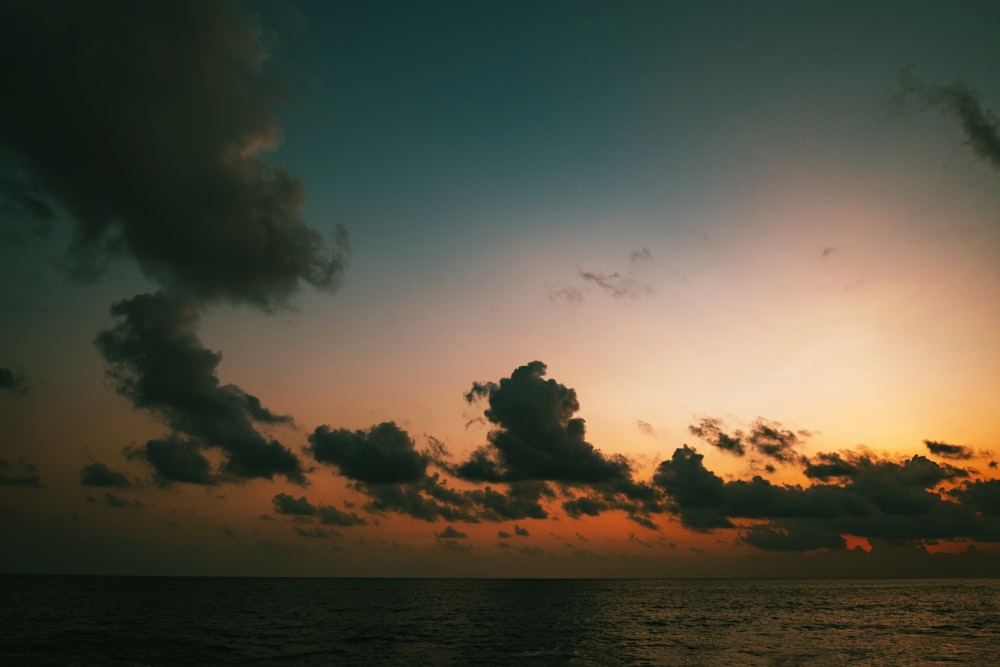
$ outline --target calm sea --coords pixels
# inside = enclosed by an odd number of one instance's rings
[[[7,665],[647,665],[872,665],[997,664],[1000,654],[1000,580],[473,580],[41,577],[0,576],[0,663]]]

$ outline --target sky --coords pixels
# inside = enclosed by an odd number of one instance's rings
[[[0,481],[0,572],[26,573],[308,576],[644,577],[997,575],[1000,563],[1000,149],[999,6],[993,2],[284,2],[21,2],[0,1],[0,85]]]

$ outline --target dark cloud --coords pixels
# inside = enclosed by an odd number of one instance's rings
[[[308,501],[304,495],[297,499],[290,495],[283,493],[278,493],[271,499],[276,513],[281,514],[297,516],[316,516],[318,512],[317,508]]]
[[[939,108],[953,116],[958,122],[968,144],[979,157],[986,160],[996,169],[1000,169],[1000,127],[996,118],[991,111],[983,105],[977,92],[961,81],[945,85],[931,83],[923,81],[914,75],[912,66],[901,71],[898,77],[899,89],[893,99],[904,107],[914,104],[922,109]]]
[[[637,422],[637,426],[640,431],[641,432],[646,435],[655,435],[655,429],[652,424],[638,418]]]
[[[312,505],[305,496],[301,496],[297,499],[288,494],[280,493],[271,498],[275,513],[297,517],[317,517],[323,525],[347,526],[362,525],[367,523],[365,519],[352,512],[346,512],[335,507],[324,505]]]
[[[514,532],[515,536],[519,536],[524,537],[530,536],[530,532],[526,529],[519,526],[520,525],[514,524]]]
[[[509,539],[513,536],[508,532],[503,530],[499,530],[497,534],[499,538],[504,539]]]
[[[827,259],[836,255],[840,253],[840,251],[837,247],[829,246],[825,246],[819,255],[820,259]]]
[[[413,439],[393,422],[384,422],[365,430],[332,429],[328,426],[318,426],[308,438],[311,445],[309,451],[318,462],[335,465],[344,476],[356,481],[373,484],[405,483],[418,481],[425,476],[429,456],[416,451]]]
[[[942,458],[958,460],[967,460],[973,458],[974,455],[971,449],[965,446],[955,445],[929,440],[923,440],[925,445],[931,453]]]
[[[584,419],[572,417],[579,409],[575,391],[551,379],[545,380],[546,365],[539,361],[534,361],[513,371],[510,377],[498,382],[474,383],[465,399],[486,398],[489,406],[484,415],[496,428],[489,433],[490,446],[479,450],[456,470],[461,477],[476,481],[550,480],[571,484],[599,483],[628,478],[630,471],[629,463],[621,456],[606,457],[585,440]]]
[[[81,470],[81,485],[88,486],[118,488],[128,488],[132,486],[130,480],[122,473],[113,470],[102,463],[96,462],[85,466]]]
[[[208,485],[218,483],[218,478],[212,473],[210,461],[201,453],[202,445],[192,440],[171,436],[164,439],[152,439],[140,447],[127,447],[124,452],[129,460],[142,460],[151,465],[161,483],[180,482]]]
[[[99,498],[95,498],[91,496],[86,496],[86,502],[93,504],[102,504],[117,509],[136,509],[144,507],[144,504],[134,499],[130,500],[124,499],[110,492],[106,492]]]
[[[298,457],[279,442],[262,436],[254,427],[254,423],[272,424],[290,422],[290,418],[276,415],[262,407],[259,400],[234,385],[221,385],[216,374],[221,355],[204,347],[196,333],[201,308],[193,302],[159,293],[140,295],[113,305],[112,313],[118,320],[114,328],[99,333],[95,342],[109,366],[108,373],[120,394],[130,399],[136,407],[150,410],[175,431],[169,438],[151,441],[143,447],[131,450],[130,455],[149,461],[162,480],[209,484],[218,477],[230,479],[271,478],[279,474],[296,483],[306,483]],[[226,456],[219,475],[212,475],[207,459],[198,451],[204,448],[219,448]]]
[[[797,461],[796,447],[801,444],[801,437],[808,437],[809,431],[800,431],[796,433],[782,427],[780,423],[758,418],[753,424],[750,431],[745,433],[741,430],[735,430],[731,435],[722,430],[722,421],[716,418],[704,418],[697,424],[689,426],[689,432],[721,450],[743,457],[749,451],[753,451],[767,458],[783,463],[791,463]]]
[[[293,529],[295,533],[302,537],[324,539],[332,537],[341,537],[342,535],[336,531],[318,527],[306,528],[298,526],[294,526]]]
[[[545,484],[534,482],[512,483],[506,493],[487,486],[482,490],[474,490],[465,493],[465,497],[478,508],[477,517],[491,521],[499,521],[531,518],[542,519],[549,517],[541,502],[542,496],[551,496],[552,492]]]
[[[441,533],[435,533],[435,537],[439,539],[464,539],[468,537],[467,534],[459,531],[449,524]]]
[[[677,514],[687,528],[704,531],[735,527],[734,519],[761,520],[767,522],[742,531],[743,542],[765,550],[804,550],[845,547],[844,535],[916,543],[932,540],[960,538],[1000,541],[1000,523],[982,508],[995,501],[993,487],[982,481],[954,488],[949,494],[960,502],[951,502],[943,498],[938,485],[959,483],[969,477],[966,471],[919,456],[902,461],[884,460],[864,451],[817,455],[815,462],[801,462],[814,479],[835,479],[836,483],[818,483],[804,488],[792,485],[778,486],[758,476],[749,481],[737,480],[726,482],[703,466],[703,456],[685,445],[659,466],[653,480],[667,497],[666,509]]]
[[[23,458],[19,457],[16,461],[9,461],[0,458],[0,486],[21,486],[39,488],[41,487],[41,480],[39,472],[36,466],[25,462]]]
[[[0,79],[6,97],[0,109],[0,147],[17,158],[20,168],[71,216],[77,227],[69,258],[76,276],[97,274],[112,256],[133,256],[145,274],[173,290],[200,298],[225,298],[270,307],[283,301],[304,283],[323,288],[334,287],[343,270],[347,235],[339,229],[330,253],[321,234],[304,223],[300,212],[306,197],[302,183],[285,169],[265,162],[260,151],[278,146],[282,136],[277,109],[290,94],[262,69],[268,55],[258,24],[242,3],[225,0],[150,1],[100,0],[85,3],[55,0],[44,3],[0,3],[0,58],[17,67],[4,67]],[[43,218],[48,215],[41,196],[14,189],[14,200]]]
[[[8,391],[17,394],[27,394],[29,390],[26,377],[23,374],[6,367],[0,367],[0,391]]]
[[[974,511],[995,517],[1000,517],[1000,478],[990,480],[977,480],[968,483],[964,486],[951,491],[951,495],[965,505],[971,507]]]
[[[742,434],[738,431],[736,437],[731,436],[722,431],[722,424],[720,420],[715,418],[703,418],[697,425],[689,425],[688,429],[691,434],[720,449],[734,454],[738,456],[744,456],[746,452],[741,439]]]

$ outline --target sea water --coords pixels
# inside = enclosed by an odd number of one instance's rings
[[[1000,653],[1000,579],[854,580],[549,580],[66,577],[0,576],[0,665],[843,665],[997,664]]]

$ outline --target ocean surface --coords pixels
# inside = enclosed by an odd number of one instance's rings
[[[0,576],[0,665],[848,665],[998,664],[1000,653],[1000,579],[855,580],[471,580],[88,577]]]

